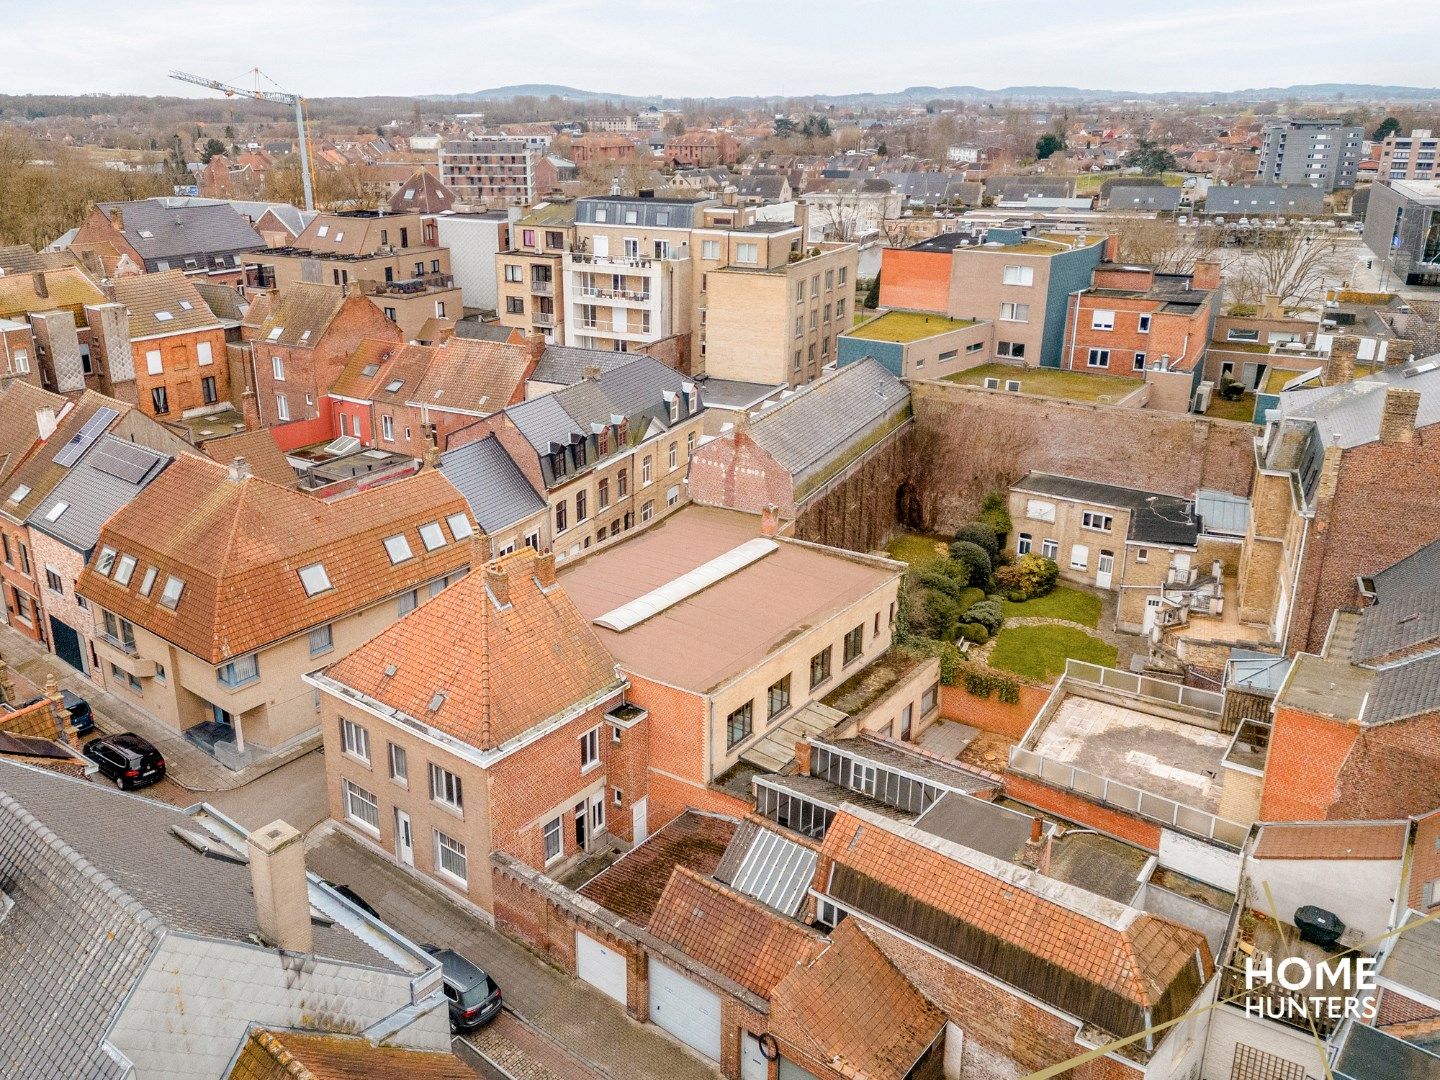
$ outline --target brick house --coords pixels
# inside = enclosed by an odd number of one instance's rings
[[[1190,371],[1203,366],[1218,310],[1220,295],[1220,264],[1201,260],[1190,274],[1159,274],[1152,267],[1126,266],[1103,262],[1094,269],[1090,288],[1075,295],[1068,311],[1062,368],[1141,378],[1147,369]]]
[[[236,285],[245,281],[241,256],[265,247],[265,241],[242,214],[226,202],[195,202],[181,198],[159,197],[137,201],[98,204],[81,224],[69,247],[91,267],[111,277],[122,260],[148,273],[175,269],[213,281]]]
[[[230,371],[226,349],[226,329],[182,270],[118,277],[113,285],[115,301],[125,307],[128,317],[134,375],[133,401],[139,409],[155,419],[176,420],[223,410],[231,405]]]
[[[687,167],[708,167],[734,164],[738,158],[740,142],[726,132],[714,131],[691,131],[669,139],[664,143],[663,156],[666,163],[676,168]]]
[[[583,167],[590,164],[626,164],[636,160],[636,146],[634,141],[622,135],[603,132],[585,132],[571,139],[568,157],[578,166]]]
[[[19,378],[64,394],[88,388],[132,401],[134,374],[125,312],[78,266],[64,266],[0,274],[0,323],[5,353],[0,362],[0,383]]]
[[[133,697],[136,707],[176,732],[185,732],[229,767],[239,768],[267,752],[313,735],[319,722],[318,701],[300,677],[348,653],[468,571],[468,540],[474,532],[463,498],[433,469],[329,503],[254,477],[242,458],[225,468],[201,456],[181,456],[126,506],[109,518],[77,587],[99,620],[97,646],[106,686]],[[156,532],[155,521],[174,522],[173,528]]]
[[[528,866],[553,874],[605,842],[608,812],[623,802],[610,777],[615,760],[634,753],[623,717],[624,682],[594,631],[555,581],[553,557],[525,549],[487,564],[488,551],[471,546],[473,572],[462,582],[325,671],[306,679],[320,691],[331,813],[358,835],[457,892],[488,915],[494,909],[489,853],[502,850]]]

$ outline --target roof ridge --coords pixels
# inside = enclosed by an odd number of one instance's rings
[[[317,1080],[315,1074],[286,1047],[275,1034],[265,1028],[257,1028],[252,1036],[256,1041],[288,1075],[296,1080]]]

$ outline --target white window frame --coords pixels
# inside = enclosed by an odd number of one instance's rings
[[[459,542],[474,535],[474,530],[467,516],[463,512],[446,516],[446,522],[454,539]]]
[[[564,856],[563,834],[563,818],[558,816],[545,823],[542,829],[542,838],[545,866],[548,867]],[[554,848],[553,855],[551,851],[552,840]]]
[[[1030,266],[1018,265],[1006,265],[1003,270],[1002,284],[1012,286],[1033,286],[1034,280],[1034,268]]]
[[[434,857],[434,865],[437,875],[447,878],[468,889],[468,857],[464,843],[436,829],[434,833],[435,846]],[[443,853],[449,852],[452,859],[459,859],[461,873],[457,873],[444,864]]]
[[[284,359],[278,355],[272,355],[272,373],[273,377],[276,382],[286,382],[286,377]]]
[[[1029,304],[1010,302],[1005,302],[1000,305],[999,320],[1018,323],[1028,323]]]
[[[1103,368],[1108,369],[1109,365],[1111,349],[1092,347],[1088,349],[1087,360],[1087,367],[1094,368]]]
[[[163,375],[163,362],[161,350],[147,350],[145,355],[148,375]]]
[[[405,747],[391,742],[388,746],[387,754],[389,774],[391,780],[408,789],[408,753]]]
[[[367,728],[345,717],[340,717],[340,731],[342,751],[346,755],[367,765],[371,765],[369,733]]]
[[[380,833],[379,822],[379,802],[375,795],[347,778],[342,778],[345,816],[348,820],[363,830],[379,837]],[[376,819],[373,823],[366,817],[356,812],[354,807],[357,803],[371,808]]]
[[[428,764],[428,773],[430,797],[432,802],[463,814],[463,784],[460,776],[433,762]]]
[[[1095,309],[1092,313],[1091,330],[1114,331],[1116,311],[1107,309]]]
[[[1107,533],[1111,532],[1113,528],[1113,516],[1100,511],[1092,511],[1088,510],[1082,512],[1082,528],[1093,531]]]
[[[403,533],[384,538],[382,542],[388,557],[392,565],[398,565],[415,557],[407,538]],[[403,554],[396,553],[403,550]]]
[[[387,441],[394,441],[395,437],[394,424],[393,416],[385,413],[381,418],[381,426],[382,438]],[[358,417],[357,419],[357,428],[358,426]]]
[[[1076,544],[1072,544],[1070,560],[1070,569],[1084,571],[1088,569],[1088,554],[1089,550],[1087,545]]]
[[[428,553],[447,546],[448,542],[438,521],[420,524],[419,531],[423,545]]]
[[[597,725],[578,736],[581,767],[581,775],[591,772],[601,764],[600,751],[599,726]]]
[[[1152,316],[1150,313],[1141,313],[1137,319],[1137,332],[1143,334],[1148,334],[1151,328]]]
[[[308,642],[311,657],[321,655],[334,649],[333,624],[327,623],[312,629],[308,635]]]
[[[208,341],[201,341],[196,344],[197,358],[197,366],[208,366],[214,363],[212,344]]]
[[[277,419],[287,422],[291,419],[290,414],[287,397],[283,394],[276,394],[276,405]]]
[[[1017,543],[1017,554],[1022,555],[1029,554],[1032,550],[1032,534],[1023,532],[1018,534]]]
[[[1041,552],[1042,556],[1053,561],[1057,561],[1058,551],[1058,541],[1052,538],[1044,538],[1042,541]]]

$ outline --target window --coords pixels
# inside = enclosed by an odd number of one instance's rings
[[[116,549],[106,546],[101,548],[100,554],[95,567],[97,573],[101,575],[108,575],[113,567],[117,554]],[[10,563],[8,536],[6,536],[6,561]]]
[[[397,609],[397,615],[402,617],[410,612],[414,611],[418,606],[418,590],[412,590],[401,595],[398,602]]]
[[[321,593],[331,590],[333,586],[322,563],[316,563],[300,568],[298,574],[307,596],[312,597]]]
[[[259,677],[258,664],[258,657],[254,653],[231,661],[217,668],[217,680],[228,687],[233,688],[255,681]]]
[[[1148,562],[1148,549],[1144,548],[1137,548],[1136,550],[1135,561],[1139,564],[1144,564]]]
[[[1115,319],[1115,310],[1096,309],[1092,314],[1092,329],[1110,331],[1114,329]]]
[[[1058,555],[1058,542],[1051,538],[1045,538],[1042,542],[1041,555],[1053,561],[1057,559]]]
[[[996,347],[996,356],[1017,359],[1023,359],[1025,355],[1025,344],[1020,342],[998,341]]]
[[[732,748],[750,735],[753,729],[753,701],[748,701],[727,715],[727,749]]]
[[[152,590],[155,581],[158,575],[157,567],[149,566],[143,576],[139,591],[140,595],[148,597]]]
[[[462,885],[467,883],[467,862],[465,845],[436,829],[434,834],[436,843],[436,868],[438,872],[454,879]]]
[[[438,765],[431,763],[428,770],[430,799],[458,811],[463,809],[462,786],[460,777]]]
[[[838,319],[845,315],[846,307],[846,301],[843,297],[835,301],[835,315]]]
[[[442,301],[435,301],[435,316],[438,318],[444,318],[446,314],[445,303]]]
[[[1111,531],[1113,520],[1112,515],[1091,511],[1085,511],[1082,515],[1082,526],[1087,529],[1106,532]]]
[[[457,541],[465,539],[473,535],[474,531],[468,518],[464,513],[457,513],[447,516],[446,521],[452,535]]]
[[[739,263],[752,265],[758,263],[758,245],[754,243],[741,242],[736,245],[736,261]]]
[[[1143,334],[1150,332],[1152,316],[1149,313],[1138,315],[1137,326],[1138,332]]]
[[[112,677],[117,681],[135,693],[143,693],[143,687],[138,678],[112,663],[110,667]]]
[[[329,651],[333,648],[333,628],[331,624],[326,624],[315,628],[309,632],[309,650],[312,657],[317,656]]]
[[[1034,278],[1034,269],[1030,266],[1008,265],[1004,267],[1002,282],[1007,285],[1032,286]]]
[[[767,719],[772,720],[789,708],[791,695],[791,677],[788,673],[768,688],[767,695],[768,702]]]
[[[1227,341],[1236,342],[1258,343],[1259,339],[1259,329],[1243,329],[1231,328],[1227,330]]]
[[[803,316],[796,316],[795,321],[794,336],[797,338],[803,337],[805,330]]]
[[[274,380],[280,382],[285,381],[286,377],[284,359],[280,356],[276,355],[272,357],[272,368]]]
[[[524,302],[522,297],[514,296],[506,296],[506,309],[507,313],[516,314],[524,314]]]
[[[1146,365],[1146,353],[1142,352],[1137,352],[1134,356],[1134,370],[1143,371]]]
[[[379,818],[378,801],[374,795],[345,778],[342,782],[344,796],[346,817],[379,836]]]
[[[812,690],[830,678],[831,672],[831,664],[833,647],[828,647],[811,657],[810,665],[810,686]]]
[[[408,756],[405,748],[393,743],[389,743],[388,748],[389,778],[408,787]]]
[[[862,655],[863,647],[863,624],[855,627],[845,635],[843,642],[843,665],[847,666]]]
[[[1088,546],[1076,544],[1072,546],[1070,565],[1072,569],[1081,570],[1085,570],[1088,565]]]
[[[642,461],[642,477],[641,486],[647,486],[652,483],[652,457],[646,456]]]
[[[673,442],[669,444],[668,453],[668,469],[672,470],[678,467],[678,444]]]
[[[920,704],[922,718],[930,712],[938,705],[939,683],[936,683],[929,686],[922,696]]]
[[[568,529],[568,507],[567,502],[563,500],[557,504],[555,511],[555,529],[557,533],[562,533]]]
[[[564,236],[563,232],[554,230],[548,230],[545,234],[545,246],[550,249],[559,249],[563,247],[564,241]]]
[[[346,718],[340,718],[340,730],[342,742],[342,748],[345,753],[367,764],[370,764],[370,746],[368,732],[366,728]]]
[[[134,627],[129,621],[105,610],[103,617],[104,635],[109,641],[120,646],[128,651],[133,651],[135,647]]]
[[[205,366],[213,364],[213,354],[211,342],[206,341],[197,342],[197,364],[200,366]]]
[[[116,565],[112,580],[117,584],[123,586],[128,586],[138,561],[132,556],[122,554]],[[28,558],[25,546],[21,545],[22,560],[28,562]],[[28,572],[28,565],[23,568]]]
[[[706,260],[719,260],[720,256],[720,242],[717,240],[704,240],[702,243],[702,258]]]
[[[562,843],[563,837],[561,818],[557,817],[544,824],[543,833],[545,862],[547,866],[560,857],[563,851]]]
[[[438,522],[429,522],[421,525],[419,530],[423,545],[427,551],[435,551],[447,544],[443,531]]]
[[[218,397],[216,379],[212,376],[207,376],[202,378],[201,383],[203,404],[214,404],[218,401]]]
[[[504,269],[504,280],[508,283],[523,283],[523,269],[521,265],[515,264],[505,264]]]
[[[805,285],[803,280],[796,283],[795,297],[797,303],[803,303],[805,299]]]
[[[576,492],[575,503],[576,510],[575,513],[577,524],[585,521],[588,517],[588,493],[584,490]]]
[[[609,489],[609,478],[599,480],[597,487],[597,498],[598,508],[602,511],[608,507],[610,502]]]
[[[45,575],[47,587],[52,591],[63,596],[64,593],[63,582],[59,574],[54,570],[47,566],[45,569]]]
[[[394,426],[393,417],[389,414],[381,416],[381,422],[382,436],[386,441],[394,441]]]
[[[1028,322],[1029,304],[1010,303],[1001,303],[999,317],[1001,321]]]
[[[286,396],[282,394],[276,394],[277,418],[282,421],[290,421],[290,413]]]
[[[162,592],[160,603],[165,607],[172,610],[176,609],[184,589],[184,581],[173,576],[168,576]]]
[[[384,539],[383,544],[392,565],[400,563],[413,557],[407,537],[402,534],[398,534]]]
[[[169,413],[168,400],[168,394],[165,386],[158,386],[151,389],[152,405],[152,411],[157,415],[163,415]]]
[[[160,350],[147,350],[146,355],[147,374],[152,375],[159,375],[163,373],[163,367],[162,358]]]
[[[597,766],[600,762],[599,753],[599,727],[597,726],[583,733],[579,739],[581,771],[585,772]]]
[[[1094,368],[1108,368],[1110,357],[1110,350],[1101,348],[1090,348],[1088,351],[1087,366]]]
[[[837,283],[843,285],[847,282],[848,274],[848,268],[844,267],[839,267],[837,270]]]
[[[622,468],[617,475],[617,496],[624,499],[628,494],[628,471]]]
[[[1024,555],[1030,553],[1032,549],[1032,536],[1028,533],[1020,533],[1018,537],[1017,548],[1017,554]]]
[[[680,404],[678,394],[669,399],[668,404],[670,423],[676,423],[680,418]]]

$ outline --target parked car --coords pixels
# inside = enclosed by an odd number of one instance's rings
[[[119,789],[128,790],[156,783],[166,776],[166,763],[159,750],[142,737],[133,733],[126,732],[96,738],[85,745],[83,753],[98,766],[100,772],[115,783]]]
[[[72,723],[78,735],[85,735],[95,730],[95,726],[92,711],[89,702],[68,690],[61,690],[64,707],[69,710]],[[44,700],[43,696],[36,696],[15,705],[6,704],[0,707],[9,712],[16,712]]]
[[[350,887],[346,885],[336,883],[326,880],[325,884],[338,894],[374,918],[383,921],[377,911],[361,896]]]
[[[472,1031],[494,1019],[502,1007],[502,993],[497,983],[486,972],[452,949],[441,949],[430,943],[421,946],[440,962],[452,1031],[459,1033]]]

